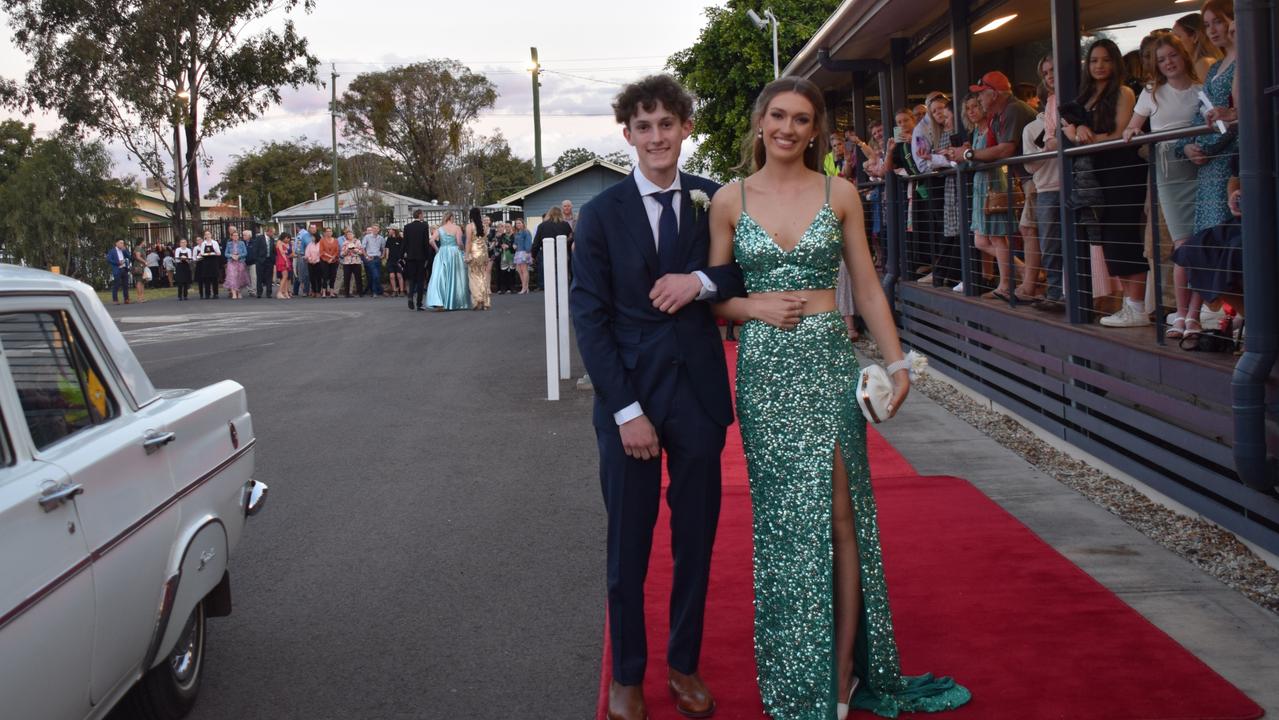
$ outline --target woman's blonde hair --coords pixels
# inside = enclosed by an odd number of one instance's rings
[[[559,205],[554,205],[548,211],[546,217],[547,221],[551,221],[558,222],[563,220],[563,214]]]
[[[814,139],[804,152],[804,165],[810,169],[821,173],[824,158],[828,150],[828,139],[827,116],[824,98],[819,88],[813,83],[805,79],[788,77],[773,81],[765,86],[756,100],[750,121],[750,132],[744,143],[742,162],[738,169],[751,173],[758,171],[766,162],[765,146],[761,134],[761,121],[773,99],[785,93],[796,93],[808,100],[813,108]]]

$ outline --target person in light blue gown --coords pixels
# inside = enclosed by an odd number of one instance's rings
[[[459,226],[455,224],[453,213],[449,212],[444,215],[443,223],[431,234],[431,243],[437,250],[430,275],[426,296],[426,305],[436,310],[465,310],[471,307],[468,274],[464,259],[465,234]]]

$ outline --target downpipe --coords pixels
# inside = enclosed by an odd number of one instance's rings
[[[1279,355],[1279,286],[1274,281],[1279,265],[1273,233],[1276,227],[1275,128],[1276,97],[1266,92],[1273,80],[1274,46],[1270,35],[1272,4],[1269,0],[1236,0],[1239,59],[1248,70],[1239,77],[1240,182],[1243,189],[1243,259],[1246,326],[1248,330],[1245,351],[1236,363],[1231,385],[1235,435],[1233,452],[1237,474],[1247,487],[1272,495],[1279,489],[1279,469],[1275,460],[1268,457],[1266,439],[1266,385]]]

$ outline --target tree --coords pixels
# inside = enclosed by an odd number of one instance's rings
[[[294,141],[265,142],[252,150],[234,156],[234,161],[224,172],[220,182],[209,190],[209,198],[243,198],[243,208],[253,217],[268,218],[273,212],[310,199],[316,194],[328,194],[331,190],[331,155],[329,149],[300,137]]]
[[[129,183],[111,178],[112,162],[102,143],[84,141],[67,127],[47,139],[36,140],[0,189],[0,237],[4,238],[4,251],[15,261],[38,267],[62,266],[64,273],[92,283],[105,280],[105,254],[114,241],[128,236],[134,204],[134,193]]]
[[[368,152],[360,152],[339,158],[339,186],[344,189],[362,187],[366,181],[373,188],[412,196],[414,190],[412,182],[403,174],[395,162],[379,154]],[[331,193],[331,175],[327,180],[326,190],[323,194]]]
[[[499,130],[489,137],[485,138],[465,157],[464,165],[472,170],[474,179],[473,186],[474,204],[479,205],[493,204],[503,197],[533,184],[535,180],[533,161],[515,156],[505,138]]]
[[[626,168],[630,168],[632,164],[631,156],[627,152],[621,151],[614,151],[602,156],[602,159],[619,166]]]
[[[260,26],[268,14],[283,9],[286,13],[300,4],[309,12],[314,0],[214,0],[102,0],[94,2],[49,3],[44,0],[0,0],[14,29],[14,42],[33,62],[21,87],[0,87],[0,95],[28,112],[36,106],[56,112],[77,129],[89,128],[123,144],[147,172],[174,189],[168,164],[185,142],[183,170],[193,228],[200,229],[198,163],[208,162],[201,150],[205,138],[255,118],[281,100],[279,88],[317,82],[318,60],[308,53],[307,40],[297,34],[291,20],[285,19],[281,31],[267,28],[254,35],[245,34],[246,25]],[[175,204],[175,218],[184,210]]]
[[[413,184],[414,195],[427,200],[445,198],[447,194],[443,181],[449,172],[456,171],[468,139],[469,125],[482,110],[493,106],[497,97],[496,87],[484,75],[473,72],[455,60],[438,59],[356,76],[338,104],[345,117],[347,134],[358,148],[390,158]]]
[[[751,131],[750,118],[753,103],[765,84],[772,80],[772,47],[768,37],[751,23],[746,14],[748,8],[761,10],[759,0],[729,0],[725,7],[706,8],[707,22],[694,45],[670,56],[667,65],[697,99],[694,132],[700,143],[690,159],[690,166],[720,178],[733,177],[741,160],[742,143]],[[839,4],[838,0],[771,0],[769,6],[781,21],[778,34],[779,57],[783,63],[798,52]]]
[[[563,152],[552,165],[552,175],[559,174],[590,160],[601,159],[625,167],[631,167],[630,156],[624,151],[614,151],[602,156],[588,149],[580,147],[574,147]]]
[[[15,120],[5,120],[0,125],[0,186],[4,185],[7,180],[17,169],[20,164],[28,155],[34,142],[34,124],[24,124]]]
[[[592,151],[582,147],[573,147],[561,153],[561,154],[552,165],[552,174],[557,175],[581,164],[595,159],[599,156]]]

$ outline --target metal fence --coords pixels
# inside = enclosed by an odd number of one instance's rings
[[[938,371],[1007,407],[1047,431],[1100,458],[1229,529],[1273,551],[1279,551],[1279,503],[1274,482],[1243,484],[1235,468],[1232,387],[1243,309],[1233,216],[1216,232],[1186,235],[1187,207],[1164,207],[1159,199],[1179,197],[1166,186],[1169,143],[1206,132],[1202,127],[1080,147],[890,179],[885,183],[862,187],[870,243],[884,242],[884,285],[898,312],[904,341],[929,355]],[[1025,163],[1045,160],[1064,163],[1062,190],[1041,214],[1034,211],[1037,194],[1027,185],[1024,200],[1002,204],[985,200],[1026,177]],[[1186,323],[1168,324],[1180,304],[1185,311],[1190,288],[1213,289],[1202,313],[1203,332],[1187,340]],[[1124,309],[1114,270],[1145,281],[1141,293],[1128,292],[1141,307],[1139,319],[1114,326],[1100,322]],[[1093,188],[1085,174],[1097,171],[1099,154],[1115,152],[1102,177],[1114,181]],[[1271,455],[1279,454],[1279,425],[1272,405],[1265,432]],[[1272,372],[1266,390],[1279,397],[1279,378]],[[1143,159],[1132,152],[1139,147],[1150,148]],[[1081,184],[1093,193],[1070,192]],[[1208,161],[1229,162],[1222,153]]]

